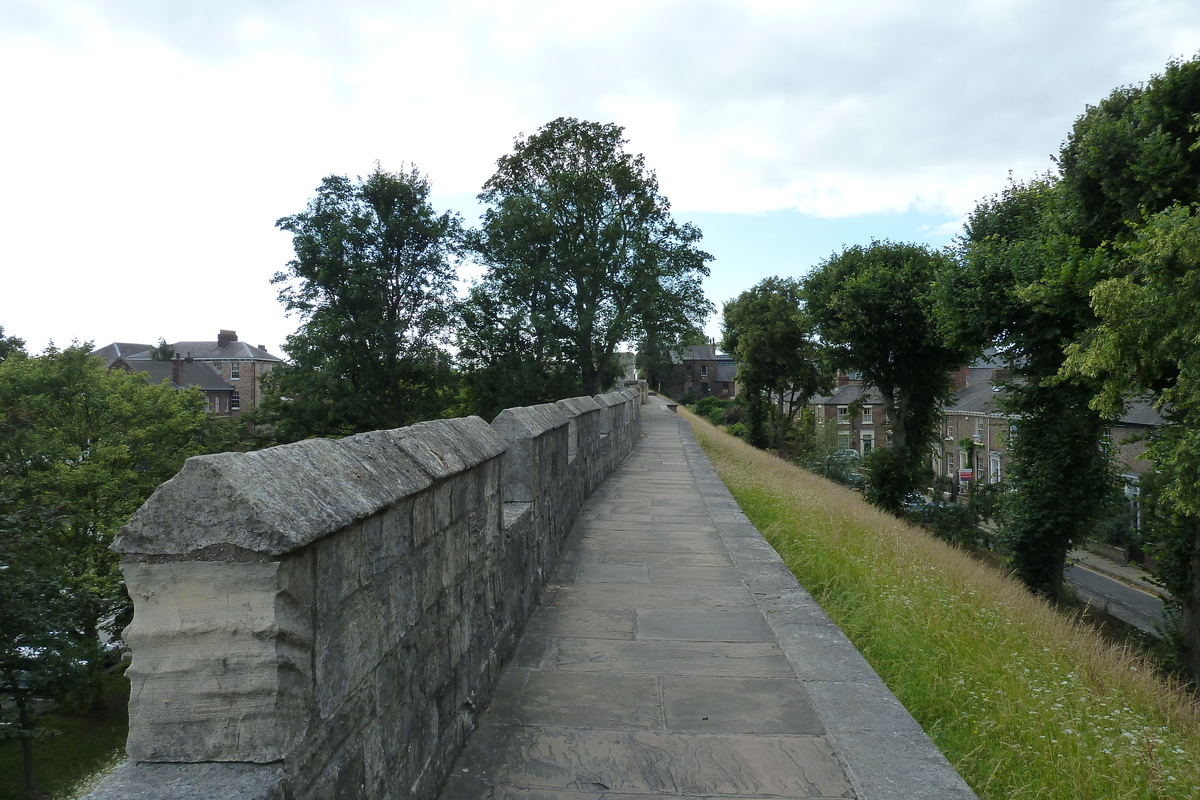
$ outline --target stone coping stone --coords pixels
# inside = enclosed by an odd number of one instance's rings
[[[240,551],[276,556],[291,552],[385,508],[440,481],[505,453],[506,442],[478,416],[418,423],[406,428],[366,433],[341,439],[313,439],[246,453],[226,453],[189,458],[177,475],[159,487],[117,536],[111,548],[122,555],[185,556],[216,547],[223,553]]]

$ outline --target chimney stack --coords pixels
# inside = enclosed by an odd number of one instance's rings
[[[238,338],[236,332],[231,330],[220,330],[218,336],[218,347],[222,348],[233,342],[237,342]]]
[[[177,351],[171,363],[172,365],[172,380],[175,385],[181,387],[184,385],[182,377],[182,359],[179,353]]]
[[[952,386],[954,391],[959,391],[969,385],[969,366],[963,366],[952,374]]]

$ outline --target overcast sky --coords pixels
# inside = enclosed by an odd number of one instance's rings
[[[454,208],[475,219],[474,197],[514,138],[562,115],[618,124],[653,169],[679,220],[697,223],[714,258],[705,290],[718,306],[768,275],[799,276],[844,245],[884,238],[948,245],[976,201],[1016,179],[1045,171],[1076,116],[1120,85],[1143,82],[1173,58],[1191,58],[1200,50],[1200,3],[1195,0],[763,0],[660,2],[298,0],[0,0],[0,160],[3,182],[0,198],[0,326],[37,350],[54,343],[215,339],[221,327],[278,353],[299,321],[285,316],[269,281],[291,256],[290,237],[273,227],[277,218],[303,210],[323,175],[367,175],[376,160],[392,172],[412,163],[431,178],[437,208]]]

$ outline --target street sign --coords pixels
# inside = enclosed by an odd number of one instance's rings
[[[973,477],[973,469],[959,469],[959,481],[971,481]]]

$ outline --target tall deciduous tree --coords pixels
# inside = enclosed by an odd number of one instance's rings
[[[967,349],[948,340],[937,315],[934,289],[937,276],[950,257],[921,245],[874,241],[869,247],[853,246],[823,262],[803,283],[808,310],[824,343],[833,349],[832,359],[840,366],[861,372],[865,384],[879,389],[894,446],[876,449],[871,456],[868,498],[885,509],[898,510],[905,496],[915,488],[935,438],[942,402],[951,391],[951,373],[967,361]]]
[[[204,412],[204,398],[196,391],[181,392],[167,385],[148,385],[143,374],[106,369],[102,360],[90,354],[90,346],[73,346],[61,351],[51,348],[36,358],[17,352],[0,363],[0,689],[9,697],[17,718],[13,732],[28,745],[30,735],[27,699],[32,692],[61,690],[63,678],[71,673],[82,700],[98,703],[103,656],[100,632],[118,635],[130,606],[115,556],[108,548],[116,531],[161,482],[176,473],[187,456],[204,452],[219,438],[219,423]]]
[[[969,219],[963,250],[962,269],[944,277],[944,301],[963,333],[1000,346],[1013,362],[1017,379],[1009,387],[1007,406],[1020,420],[1011,466],[1014,506],[1008,515],[1007,537],[1017,571],[1033,589],[1057,598],[1062,592],[1064,557],[1071,544],[1085,537],[1111,488],[1111,465],[1102,444],[1106,421],[1096,408],[1112,414],[1115,403],[1092,403],[1104,376],[1094,371],[1063,369],[1065,349],[1088,338],[1098,323],[1091,290],[1100,283],[1127,275],[1134,267],[1123,250],[1147,215],[1200,199],[1200,135],[1194,121],[1200,109],[1200,61],[1174,62],[1143,86],[1119,88],[1077,119],[1059,155],[1057,174],[1011,186],[999,196],[981,202]]]
[[[517,137],[513,152],[499,159],[496,173],[486,183],[479,199],[489,206],[472,244],[488,271],[474,298],[476,305],[488,302],[494,313],[468,316],[464,337],[475,360],[500,363],[515,342],[523,362],[533,360],[535,373],[553,372],[568,364],[577,376],[578,388],[591,395],[600,391],[617,375],[613,355],[619,343],[636,340],[649,333],[676,339],[692,333],[713,309],[700,288],[710,256],[696,248],[702,234],[693,225],[675,223],[653,173],[640,155],[627,154],[621,126],[559,118],[542,127],[535,135]]]
[[[1166,579],[1181,611],[1181,631],[1187,665],[1192,676],[1200,682],[1200,482],[1200,347],[1200,220],[1194,207],[1175,206],[1150,217],[1137,231],[1137,238],[1118,247],[1125,267],[1123,275],[1098,282],[1090,294],[1100,323],[1071,347],[1064,372],[1102,381],[1102,390],[1092,405],[1113,418],[1124,411],[1131,396],[1150,396],[1168,422],[1152,439],[1148,454],[1156,463],[1154,512],[1143,517],[1158,523],[1150,538],[1159,546]]]
[[[803,407],[808,397],[829,385],[812,319],[804,309],[800,282],[771,276],[724,305],[722,347],[736,356],[738,363],[738,381],[745,394],[766,395],[767,404],[774,400],[775,447],[783,450],[785,437],[796,410]],[[765,438],[761,415],[751,413],[750,440],[761,447]],[[798,395],[799,402],[787,403],[788,393]],[[762,398],[756,398],[750,403],[762,406]]]
[[[979,203],[967,222],[960,261],[948,263],[939,285],[946,319],[953,325],[957,340],[975,348],[993,344],[1013,365],[1012,378],[1000,403],[1017,421],[1017,435],[1009,441],[1009,504],[1001,532],[1014,570],[1031,589],[1057,600],[1063,594],[1065,558],[1073,544],[1083,540],[1106,506],[1113,489],[1112,463],[1102,443],[1107,424],[1102,416],[1088,406],[1096,388],[1093,381],[1058,378],[1065,347],[1095,322],[1086,294],[1106,265],[1105,258],[1078,246],[1078,240],[1063,229],[1061,188],[1055,179],[1045,178],[1010,185],[1002,194]]]
[[[288,311],[298,313],[303,323],[285,346],[291,361],[274,369],[265,383],[269,393],[261,417],[277,439],[286,441],[315,436],[339,436],[377,429],[396,428],[444,414],[452,399],[449,355],[439,347],[446,342],[455,304],[453,285],[461,226],[456,214],[437,214],[429,202],[430,183],[416,169],[390,174],[377,166],[372,174],[354,181],[339,175],[325,178],[304,212],[279,219],[276,226],[292,234],[295,257],[272,281],[282,286],[278,297]]]

